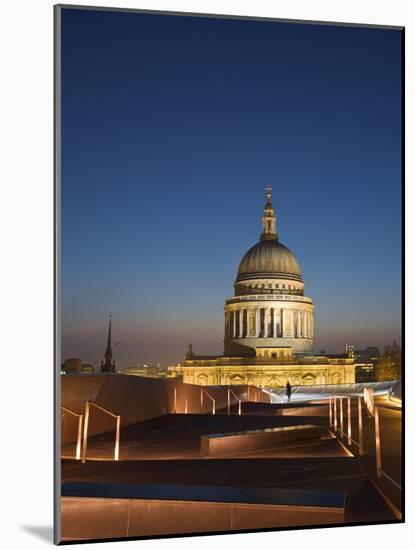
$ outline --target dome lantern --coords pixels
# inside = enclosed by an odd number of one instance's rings
[[[260,241],[267,240],[278,240],[278,236],[276,228],[276,218],[274,210],[272,206],[271,199],[272,187],[268,186],[266,189],[267,195],[267,201],[264,210],[264,214],[262,220],[263,226],[263,230],[260,237]]]
[[[296,258],[292,251],[278,240],[278,236],[276,228],[276,219],[275,212],[271,203],[271,196],[272,188],[267,186],[267,200],[262,219],[263,229],[259,241],[246,252],[240,263],[237,276],[235,283],[249,279],[273,278],[274,279],[281,278],[294,280],[302,282],[301,271],[300,267]]]

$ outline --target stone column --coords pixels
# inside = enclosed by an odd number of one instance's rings
[[[236,310],[233,310],[233,338],[236,338],[237,330],[237,314]]]
[[[301,338],[303,334],[302,325],[303,318],[303,314],[302,310],[299,310],[298,313],[298,337]]]
[[[276,309],[278,308],[275,309],[276,313],[276,317],[275,324],[276,322],[275,329],[275,335],[276,337],[280,337],[281,325],[281,310],[280,308]]]
[[[281,337],[285,336],[284,335],[284,329],[285,331],[284,322],[284,310],[285,309],[281,308],[280,319],[281,333]]]
[[[257,307],[255,309],[255,335],[258,339],[260,332],[260,309],[261,308]]]
[[[313,318],[313,313],[311,311],[310,316],[310,321],[311,319],[310,328],[310,335],[312,339],[314,336]]]
[[[270,336],[269,333],[270,315],[270,308],[266,307],[264,311],[264,337],[268,337]]]
[[[247,331],[248,329],[248,334],[250,337],[254,337],[256,333],[256,326],[255,309],[251,307],[248,311],[248,324]],[[251,327],[253,327],[252,331]]]
[[[287,320],[286,315],[286,311],[283,307],[282,312],[282,316],[284,320],[283,327],[282,336],[285,337],[286,337],[287,327]]]
[[[242,338],[243,336],[243,309],[240,309],[239,312],[239,338]]]
[[[248,337],[250,332],[249,329],[249,324],[250,310],[248,307],[246,310],[246,330],[245,337]]]

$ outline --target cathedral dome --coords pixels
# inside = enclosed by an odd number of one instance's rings
[[[236,282],[253,278],[265,278],[274,277],[290,279],[302,281],[300,267],[293,253],[288,248],[278,241],[273,239],[263,239],[248,250],[242,259],[239,266]]]

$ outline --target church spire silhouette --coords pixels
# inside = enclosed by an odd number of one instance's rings
[[[104,356],[105,362],[101,361],[101,366],[100,368],[101,372],[115,372],[115,360],[113,359],[113,355],[111,345],[112,321],[112,317],[110,313],[109,317],[109,321],[107,341],[107,347]]]

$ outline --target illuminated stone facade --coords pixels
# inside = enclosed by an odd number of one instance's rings
[[[225,321],[224,355],[219,357],[195,356],[190,348],[183,364],[169,368],[171,376],[183,376],[183,382],[202,385],[249,384],[265,387],[285,386],[288,381],[293,385],[353,383],[355,379],[355,367],[353,358],[318,356],[312,354],[314,338],[314,306],[311,298],[304,295],[304,285],[299,264],[292,251],[279,241],[275,214],[271,201],[271,188],[267,188],[267,197],[262,220],[263,229],[258,243],[251,247],[241,260],[234,286],[234,296],[226,301],[224,309]]]
[[[236,357],[195,357],[187,357],[183,363],[171,368],[171,375],[182,376],[185,383],[201,385],[229,385],[248,384],[260,387],[278,387],[285,386],[288,380],[292,386],[303,385],[355,383],[355,367],[353,358],[332,358],[325,356],[294,357],[290,360]]]

